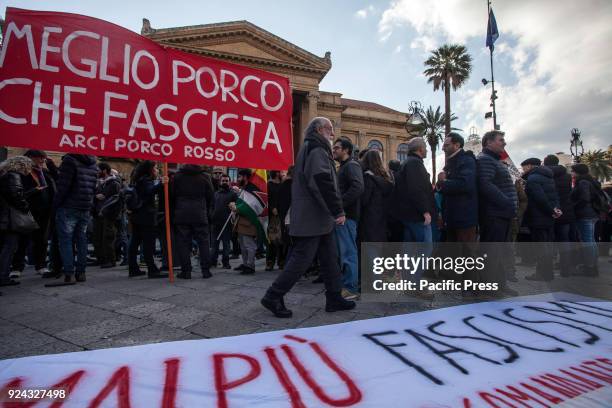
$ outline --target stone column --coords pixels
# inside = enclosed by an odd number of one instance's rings
[[[366,133],[364,130],[360,130],[358,131],[357,142],[358,146],[360,150],[360,151],[365,149],[367,147],[366,140]]]
[[[318,108],[317,106],[319,98],[319,92],[317,91],[312,91],[307,94],[308,103],[308,116],[307,121],[309,122],[314,118],[318,116]]]

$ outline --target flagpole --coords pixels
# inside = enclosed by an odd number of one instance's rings
[[[165,219],[167,251],[167,256],[169,275],[169,282],[174,283],[173,261],[172,252],[171,228],[170,217],[169,194],[169,186],[168,163],[163,161],[163,175],[168,181],[163,185],[164,193],[164,197]]]
[[[495,89],[494,73],[493,64],[493,46],[489,47],[490,51],[490,59],[491,79],[492,91],[491,95],[493,118],[494,130],[498,130],[497,129],[496,104],[495,103],[496,98]],[[491,5],[491,0],[487,0],[488,6],[488,21],[490,21]],[[487,24],[489,30],[491,30],[491,24]],[[491,32],[486,34],[491,35]]]

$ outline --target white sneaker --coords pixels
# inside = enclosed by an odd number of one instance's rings
[[[36,274],[41,275],[45,273],[48,273],[49,272],[48,268],[44,267],[45,268],[38,269],[36,270]]]
[[[359,295],[352,292],[344,288],[343,288],[341,292],[341,296],[346,300],[355,300],[359,298]]]
[[[16,270],[9,272],[9,278],[11,279],[20,278],[21,274],[21,272]]]

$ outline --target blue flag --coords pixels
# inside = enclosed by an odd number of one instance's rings
[[[499,38],[499,34],[494,14],[491,8],[489,15],[487,29],[486,46],[490,48],[492,52],[494,48],[494,42]]]

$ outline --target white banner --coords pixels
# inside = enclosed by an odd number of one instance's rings
[[[612,407],[612,302],[581,302],[552,300],[535,302],[492,302],[458,306],[418,313],[302,329],[296,329],[217,339],[185,341],[52,355],[37,356],[0,361],[0,388],[5,402],[23,402],[15,397],[34,397],[36,390],[62,389],[67,395],[64,400],[37,400],[36,407],[237,407],[428,407],[543,407],[555,405],[577,407]]]

